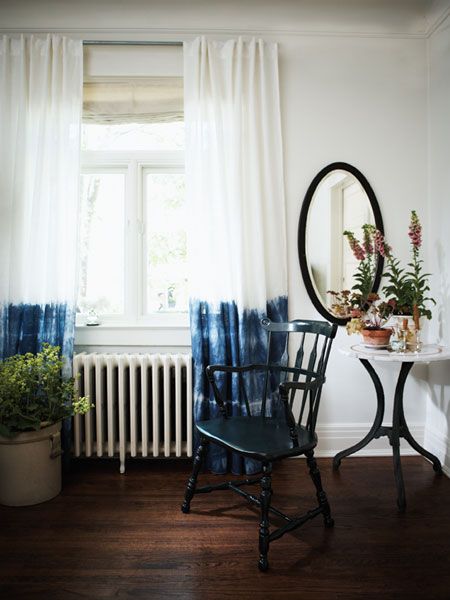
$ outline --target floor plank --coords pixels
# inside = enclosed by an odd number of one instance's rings
[[[0,507],[0,597],[6,599],[173,598],[191,600],[226,598],[252,599],[303,598],[317,599],[394,598],[438,600],[450,599],[450,479],[436,476],[430,464],[421,458],[405,457],[403,461],[408,506],[405,514],[399,514],[396,509],[392,461],[387,458],[356,458],[344,460],[338,473],[332,471],[330,458],[318,460],[336,524],[334,530],[325,530],[320,517],[273,543],[269,551],[270,571],[264,575],[257,570],[258,511],[230,491],[195,496],[190,515],[182,515],[179,508],[190,467],[187,461],[128,461],[126,475],[119,475],[117,461],[81,461],[74,464],[61,495],[52,501],[34,507],[18,508]],[[274,469],[273,482],[274,491],[273,504],[287,513],[298,514],[315,506],[314,493],[303,459],[291,459]],[[218,482],[220,476],[202,475],[202,482]]]

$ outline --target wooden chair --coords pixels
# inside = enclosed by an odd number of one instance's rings
[[[235,367],[215,365],[207,367],[206,373],[221,412],[221,418],[197,422],[196,427],[201,438],[194,458],[192,474],[188,481],[181,510],[185,513],[189,513],[191,500],[195,494],[230,489],[261,508],[261,517],[259,525],[259,569],[265,572],[268,568],[267,556],[270,543],[322,513],[326,528],[334,525],[326,495],[322,487],[320,474],[314,455],[317,438],[315,430],[322,388],[332,343],[338,327],[327,322],[295,320],[285,323],[276,323],[264,318],[260,323],[268,333],[268,350],[266,363]],[[305,454],[310,475],[315,486],[318,506],[302,515],[292,518],[271,506],[271,475],[272,463],[280,459]],[[210,441],[242,456],[258,460],[262,462],[262,476],[229,481],[216,485],[197,488],[197,478]],[[226,400],[232,385],[235,391],[238,384],[246,414],[231,417],[230,402]],[[292,350],[292,337],[298,337],[296,356],[294,366],[270,363],[274,346],[278,348],[278,356],[283,355],[287,364],[288,347]],[[284,525],[270,532],[269,527],[269,512],[284,520]],[[261,483],[259,499],[243,490],[242,486]],[[249,402],[249,387],[253,393]],[[280,352],[280,341],[285,351]],[[255,403],[260,410],[255,411]]]

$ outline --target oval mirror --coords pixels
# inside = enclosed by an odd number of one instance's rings
[[[384,234],[383,224],[380,209],[374,193],[368,181],[358,169],[346,163],[338,162],[329,165],[320,171],[310,184],[303,201],[298,228],[298,248],[301,271],[308,294],[315,307],[323,317],[332,322],[343,326],[349,318],[340,318],[333,314],[330,309],[332,298],[328,291],[350,289],[355,283],[353,278],[358,262],[354,257],[343,234],[345,230],[351,231],[358,239],[362,238],[362,224],[371,223]],[[377,292],[383,268],[383,258],[379,257],[374,276],[372,291]]]

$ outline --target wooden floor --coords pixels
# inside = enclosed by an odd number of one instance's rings
[[[190,465],[183,461],[128,462],[126,475],[119,475],[117,462],[80,462],[75,464],[61,495],[50,502],[30,508],[0,508],[0,596],[3,600],[20,599],[124,598],[145,599],[171,598],[212,600],[217,598],[257,599],[262,598],[349,599],[353,598],[450,599],[450,479],[435,475],[429,463],[419,457],[403,458],[408,506],[405,515],[397,514],[391,460],[386,458],[353,458],[344,460],[339,473],[332,473],[331,459],[318,460],[336,523],[334,530],[324,530],[321,517],[273,543],[269,552],[270,570],[264,575],[257,570],[257,545],[258,511],[230,491],[198,496],[193,499],[191,515],[181,514],[179,507]],[[313,491],[304,460],[290,459],[273,471],[274,505],[293,515],[314,507]],[[218,481],[218,476],[204,475],[202,481]]]

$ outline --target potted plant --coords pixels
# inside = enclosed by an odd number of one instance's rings
[[[393,328],[385,327],[391,316],[394,308],[394,303],[390,301],[388,302],[381,301],[380,297],[375,293],[370,293],[366,299],[363,310],[356,308],[352,310],[351,318],[346,327],[348,334],[361,333],[365,345],[382,347],[386,347],[389,343]]]
[[[362,310],[371,291],[376,268],[377,260],[375,242],[375,238],[376,230],[374,226],[369,224],[362,225],[363,233],[363,242],[361,243],[354,235],[351,231],[346,230],[342,233],[347,239],[352,252],[358,263],[354,278],[356,282],[351,290],[343,290],[339,292],[329,290],[328,293],[332,297],[330,309],[335,315],[341,318],[350,318],[354,310]]]
[[[74,379],[63,380],[61,373],[63,362],[59,347],[44,344],[41,352],[34,354],[15,355],[0,362],[0,482],[0,503],[12,506],[30,505],[45,501],[57,495],[61,488],[61,454],[60,433],[62,419],[77,413],[83,414],[91,408],[89,400],[85,397],[78,398],[75,390]]]
[[[422,243],[422,227],[416,211],[412,210],[408,233],[411,246],[411,260],[408,264],[409,270],[401,268],[400,261],[393,256],[391,247],[380,238],[377,250],[385,257],[387,267],[384,275],[387,279],[387,284],[383,287],[383,291],[390,300],[395,303],[394,315],[396,319],[396,329],[406,332],[408,342],[413,345],[420,346],[420,318],[425,317],[431,320],[432,314],[427,304],[430,302],[435,304],[435,300],[427,295],[430,290],[428,282],[429,273],[422,273],[423,261],[420,257],[420,250]]]
[[[358,261],[358,265],[354,278],[356,282],[352,289],[339,292],[329,291],[332,297],[331,309],[338,317],[350,317],[346,327],[348,334],[360,333],[366,345],[377,346],[387,346],[393,329],[384,327],[393,312],[395,305],[394,301],[382,302],[377,294],[371,292],[380,248],[381,233],[371,224],[364,224],[362,243],[357,239],[351,231],[344,231],[343,235],[345,236],[355,257]]]
[[[355,278],[356,282],[352,289],[339,292],[329,291],[332,296],[331,310],[337,316],[350,319],[347,325],[348,334],[360,332],[366,344],[383,346],[388,344],[392,328],[384,327],[391,316],[394,327],[396,346],[404,348],[406,344],[417,351],[421,348],[420,333],[420,317],[431,319],[432,314],[428,303],[436,303],[428,294],[430,290],[428,279],[430,274],[422,272],[423,261],[420,257],[420,250],[422,243],[422,227],[416,211],[412,210],[408,233],[411,246],[411,259],[406,268],[402,268],[400,261],[393,255],[391,246],[387,244],[382,233],[370,224],[363,225],[363,239],[361,243],[350,230],[343,232],[358,263]],[[382,290],[386,297],[385,302],[371,293],[378,254],[384,258],[386,266],[385,274],[386,283]]]
[[[393,311],[393,302],[381,302],[380,297],[371,292],[376,269],[379,251],[379,238],[380,234],[373,225],[367,223],[362,226],[363,234],[361,243],[351,231],[344,231],[344,235],[347,239],[354,256],[359,261],[354,278],[356,283],[351,290],[344,290],[340,292],[328,291],[332,297],[331,310],[336,316],[349,318],[346,328],[348,334],[358,333],[362,335],[365,344],[373,346],[387,346],[392,330],[384,327]]]

